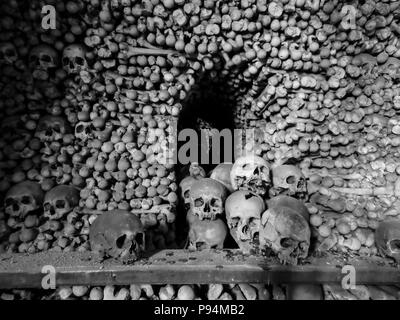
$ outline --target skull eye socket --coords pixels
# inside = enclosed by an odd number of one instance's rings
[[[82,125],[78,125],[76,128],[76,133],[82,133],[84,130],[84,126]]]
[[[214,207],[218,207],[220,206],[220,202],[219,199],[215,198],[212,198],[210,202],[210,205]]]
[[[43,205],[45,211],[50,211],[51,207],[50,203],[45,203],[44,206]]]
[[[25,205],[30,204],[31,200],[29,196],[23,196],[21,200],[21,203]]]
[[[65,206],[65,201],[63,200],[57,200],[55,204],[55,207],[59,209],[63,209]]]
[[[52,61],[51,57],[48,55],[42,55],[41,60],[44,62],[48,62],[48,63]]]
[[[202,207],[204,204],[204,200],[201,198],[199,198],[195,200],[194,203],[195,207]]]
[[[117,248],[120,249],[122,248],[126,240],[127,236],[125,234],[117,238],[116,243]]]
[[[64,66],[67,66],[69,63],[69,59],[66,57],[62,59],[62,62]]]
[[[185,191],[183,195],[185,199],[186,198],[189,198],[190,194],[190,190],[189,189]]]
[[[9,56],[15,56],[16,55],[14,50],[12,49],[7,49],[5,52],[6,55]]]
[[[61,132],[61,129],[59,125],[54,125],[52,129],[53,129],[54,132],[59,133]]]
[[[289,184],[294,184],[296,181],[296,177],[294,176],[288,176],[286,179],[286,183]]]
[[[232,227],[236,227],[238,224],[240,220],[240,218],[236,217],[232,218],[230,220],[230,226]]]
[[[78,64],[79,66],[83,66],[84,64],[84,59],[80,57],[76,57],[75,61],[77,65]]]
[[[5,206],[8,207],[13,205],[15,201],[15,200],[11,198],[7,198],[6,200],[5,198]]]
[[[288,248],[292,246],[293,246],[293,240],[289,238],[284,238],[282,239],[281,239],[280,243],[283,248]]]
[[[396,239],[391,241],[390,240],[389,246],[391,251],[394,252],[400,252],[400,239]]]

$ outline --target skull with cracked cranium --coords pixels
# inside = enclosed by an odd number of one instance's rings
[[[203,178],[194,182],[191,187],[189,192],[190,196],[190,208],[194,215],[198,216],[200,220],[209,219],[213,220],[220,216],[224,213],[224,203],[227,195],[227,191],[225,187],[219,182],[209,178]]]
[[[181,199],[183,202],[185,209],[185,210],[187,213],[190,208],[190,190],[192,186],[195,182],[199,180],[198,178],[192,176],[188,176],[183,179],[182,180],[179,184],[180,193]]]
[[[270,167],[267,161],[260,157],[253,155],[246,155],[238,158],[235,162],[230,172],[231,184],[234,190],[248,190],[253,192],[263,197],[268,191],[271,185],[270,172]]]
[[[40,119],[35,133],[35,137],[36,137],[43,142],[48,142],[59,141],[63,139],[64,135],[70,133],[71,131],[69,124],[66,119],[62,118],[63,117],[47,115]]]
[[[375,231],[375,242],[376,246],[381,254],[388,257],[393,258],[398,264],[400,261],[400,220],[395,218],[391,218],[380,223],[378,227]]]
[[[45,194],[43,206],[44,208],[44,216],[50,220],[57,220],[63,218],[75,208],[79,205],[80,195],[79,190],[72,186],[66,185],[58,185],[50,190]]]
[[[86,57],[86,49],[81,45],[77,44],[73,44],[66,47],[63,52],[62,61],[63,67],[65,71],[69,74],[79,74],[80,71],[88,71],[88,63]]]
[[[55,49],[50,46],[45,44],[41,44],[33,48],[29,56],[29,65],[32,71],[32,75],[35,79],[42,80],[48,80],[52,76],[59,64],[59,57],[58,53]]]
[[[43,202],[44,194],[39,184],[35,182],[29,181],[25,181],[17,184],[10,188],[6,194],[4,202],[5,211],[8,215],[12,217],[21,219],[25,218],[28,214],[32,213],[41,208]]]
[[[307,184],[306,179],[301,170],[301,169],[296,166],[292,165],[278,165],[272,169],[272,186],[269,192],[271,198],[278,195],[285,195],[301,199],[304,199],[307,195]]]
[[[222,249],[227,235],[227,227],[225,223],[220,219],[210,220],[200,220],[197,216],[193,216],[190,223],[189,240],[189,250],[215,249]]]
[[[307,257],[309,251],[311,231],[308,223],[301,213],[287,206],[276,205],[268,208],[262,215],[261,221],[260,240],[260,248],[265,251],[272,250],[283,264],[289,264],[296,265],[299,259],[303,259]]]
[[[257,252],[259,248],[259,236],[261,215],[265,208],[264,200],[258,195],[250,191],[242,190],[238,190],[231,194],[227,199],[225,203],[225,208],[227,221],[230,233],[239,247],[244,253]]]
[[[112,258],[120,261],[124,263],[128,263],[136,261],[145,250],[145,232],[142,224],[139,218],[135,215],[128,211],[122,210],[115,210],[106,212],[96,218],[90,228],[89,237],[91,250],[99,254],[100,258]]]

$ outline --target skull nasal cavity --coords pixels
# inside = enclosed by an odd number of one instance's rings
[[[289,184],[293,184],[297,181],[296,180],[295,176],[290,176],[286,178],[286,183]]]
[[[116,244],[118,249],[121,249],[123,246],[126,240],[127,235],[126,237],[126,235],[124,235],[120,236],[118,239],[117,237]]]
[[[400,239],[396,239],[391,241],[390,242],[390,247],[391,251],[395,251],[400,252]]]

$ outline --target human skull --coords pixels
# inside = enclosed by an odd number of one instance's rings
[[[264,212],[261,219],[260,242],[260,247],[264,250],[271,249],[278,257],[283,264],[297,264],[299,259],[303,259],[307,257],[310,244],[311,231],[308,223],[301,214],[291,208],[282,206],[283,207],[273,207]]]
[[[63,139],[64,135],[70,133],[70,128],[68,123],[63,117],[47,115],[40,119],[36,130],[35,137],[39,138],[43,142],[48,142],[59,141]]]
[[[400,261],[400,220],[391,218],[380,223],[378,227],[375,231],[375,242],[377,247],[379,251],[382,255],[390,257],[396,260],[398,264]]]
[[[230,175],[233,165],[232,163],[222,163],[215,167],[212,171],[210,177],[210,178],[220,182],[221,183],[227,188],[230,193],[233,192],[233,188],[231,182]]]
[[[227,227],[224,222],[220,219],[212,220],[200,220],[196,215],[190,225],[189,238],[189,250],[215,249],[223,249],[224,242],[227,235]]]
[[[386,135],[388,131],[389,120],[390,119],[382,115],[376,114],[369,116],[365,118],[364,122],[365,128],[366,126],[365,131],[372,134],[377,137],[381,136],[382,135]]]
[[[179,185],[180,189],[180,196],[184,203],[186,213],[189,210],[190,206],[190,189],[194,182],[195,182],[199,180],[192,176],[187,176],[181,181]]]
[[[3,62],[4,62],[8,64],[13,64],[18,60],[18,56],[17,51],[15,47],[12,43],[8,42],[4,43],[1,43],[0,46],[0,63]]]
[[[400,64],[400,60],[396,58],[392,57],[389,57],[387,61],[381,66],[381,72],[384,73],[388,74],[391,78],[397,79],[400,78],[400,70],[399,72]]]
[[[279,165],[272,169],[272,186],[270,190],[270,197],[273,197],[282,194],[289,196],[300,198],[305,198],[307,194],[307,185],[306,180],[301,170],[297,167],[293,165]]]
[[[242,189],[251,191],[263,196],[267,193],[268,190],[271,185],[270,172],[270,167],[268,163],[263,158],[253,155],[246,155],[237,159],[234,164],[231,170],[230,176],[233,189],[236,190]]]
[[[77,44],[73,44],[66,47],[63,52],[62,63],[65,71],[69,74],[76,74],[80,72],[80,71],[84,71],[88,69],[88,64],[86,58],[86,52],[85,48],[81,45]]]
[[[307,208],[302,201],[299,200],[295,198],[284,195],[279,195],[268,200],[267,202],[267,206],[268,208],[277,207],[287,207],[296,211],[302,215],[305,219],[307,221],[309,221],[309,216],[310,216],[309,212]]]
[[[226,216],[229,229],[230,229],[230,233],[242,252],[247,253],[259,250],[259,241],[260,221],[262,212],[265,210],[265,205],[263,199],[258,195],[250,191],[240,190],[231,194],[227,199],[225,205]]]
[[[53,48],[48,45],[42,44],[32,49],[29,56],[29,65],[32,71],[33,71],[32,76],[36,79],[43,80],[47,80],[52,72],[57,68],[59,61],[58,52]]]
[[[125,263],[136,261],[145,249],[145,234],[143,226],[140,220],[136,215],[124,210],[113,210],[102,214],[94,221],[90,228],[89,235],[91,250],[99,254],[103,258],[113,258],[121,261]]]
[[[55,220],[63,218],[67,214],[72,211],[75,207],[79,205],[80,195],[79,190],[72,186],[64,185],[59,185],[48,191],[45,195],[43,207],[44,207],[44,216],[51,220]]]
[[[44,194],[39,184],[35,182],[28,181],[24,181],[15,185],[9,189],[5,197],[4,205],[6,214],[15,217],[23,218],[30,213],[37,210],[42,206]]]
[[[190,207],[194,214],[198,216],[200,220],[209,219],[214,220],[218,215],[222,215],[224,211],[224,203],[227,195],[227,191],[225,187],[219,182],[209,178],[204,178],[194,182],[190,189]]]
[[[88,122],[78,122],[75,127],[75,137],[83,142],[85,142],[91,138],[93,133],[93,128],[94,130],[92,123]]]

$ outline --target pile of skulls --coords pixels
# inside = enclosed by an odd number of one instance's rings
[[[204,170],[193,170],[180,182],[180,194],[186,210],[186,218],[188,225],[188,249],[197,250],[215,248],[220,249],[225,247],[229,228],[230,234],[243,253],[256,253],[262,250],[273,251],[283,263],[297,264],[298,259],[303,259],[307,257],[310,244],[311,231],[309,224],[309,212],[303,203],[297,199],[303,199],[307,194],[307,187],[305,178],[297,167],[292,165],[276,165],[271,169],[271,165],[262,158],[254,155],[245,155],[237,159],[234,164],[224,163],[219,165],[210,173],[210,177],[205,177]]]

